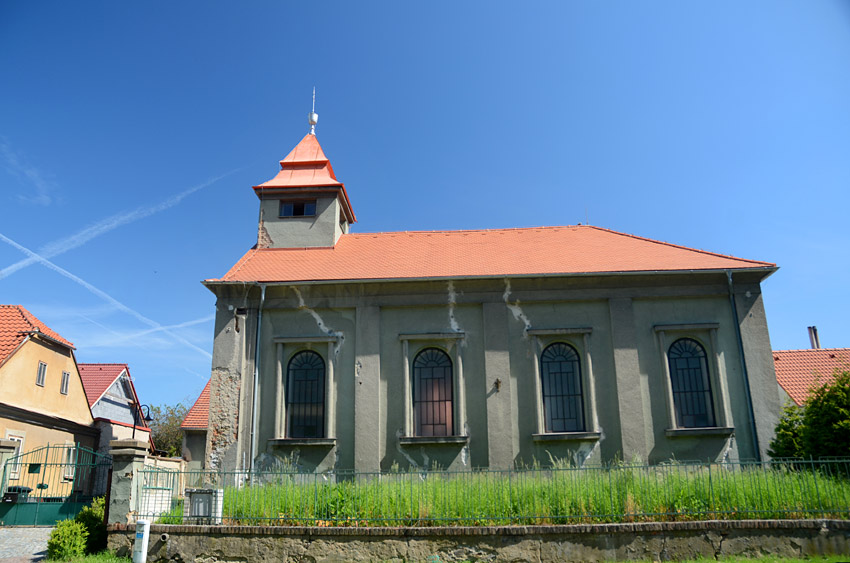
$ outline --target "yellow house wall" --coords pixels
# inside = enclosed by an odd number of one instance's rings
[[[48,343],[32,337],[17,350],[0,369],[0,402],[26,410],[56,417],[88,426],[92,424],[93,420],[74,358],[69,349]],[[36,380],[39,362],[44,362],[47,367],[44,387],[36,385]],[[61,380],[63,370],[71,374],[67,396],[60,392]]]

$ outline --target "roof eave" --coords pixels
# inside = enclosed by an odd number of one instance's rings
[[[591,272],[515,274],[492,275],[413,277],[391,278],[354,278],[327,280],[234,280],[210,279],[200,282],[212,291],[215,286],[241,285],[250,284],[254,285],[261,284],[268,286],[285,285],[326,285],[344,283],[383,283],[431,281],[495,279],[516,279],[572,277],[609,276],[636,275],[634,276],[654,275],[724,274],[728,271],[741,272],[766,272],[765,276],[761,278],[763,280],[779,269],[775,266],[757,267],[699,269],[623,271]]]

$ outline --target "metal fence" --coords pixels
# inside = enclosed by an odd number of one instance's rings
[[[252,525],[385,526],[517,525],[678,520],[782,518],[850,518],[850,459],[786,460],[761,463],[669,463],[657,465],[616,464],[581,468],[572,467],[499,471],[486,470],[367,473],[346,472],[304,473],[289,471],[263,472],[176,472],[147,467],[138,482],[141,508],[138,515],[165,524],[194,523],[188,497],[200,491],[219,499],[218,514],[203,522]]]

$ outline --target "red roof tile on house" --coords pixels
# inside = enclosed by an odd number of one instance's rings
[[[78,367],[90,408],[96,403],[123,372],[128,369],[128,364],[113,364],[107,363],[89,364],[79,363]]]
[[[225,276],[207,282],[282,282],[494,277],[633,272],[745,269],[775,269],[775,264],[722,255],[635,236],[593,226],[566,226],[491,230],[400,232],[342,235],[334,247],[310,248],[255,248],[247,252]]]
[[[802,405],[812,387],[822,385],[834,381],[834,372],[850,369],[850,348],[822,348],[820,349],[786,350],[773,352],[776,376],[779,384],[797,405]]]
[[[0,305],[0,365],[4,362],[30,334],[40,334],[74,350],[74,345],[47,326],[25,308],[19,305]]]
[[[195,403],[189,411],[181,425],[181,428],[190,429],[206,429],[208,425],[210,390],[210,382],[209,380]]]

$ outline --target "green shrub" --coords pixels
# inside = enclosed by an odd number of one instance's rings
[[[804,457],[801,434],[803,422],[803,409],[794,404],[788,404],[783,408],[781,417],[775,429],[775,435],[769,446],[768,453],[772,458],[799,458]]]
[[[84,525],[74,520],[64,520],[57,523],[56,527],[51,533],[47,546],[47,555],[49,560],[53,560],[66,561],[75,558],[81,557],[85,554],[86,542],[88,535]]]
[[[92,500],[91,506],[83,508],[75,517],[75,521],[83,525],[88,533],[88,537],[86,545],[86,554],[98,553],[106,548],[107,540],[106,525],[104,520],[105,514],[105,497],[98,497]]]

